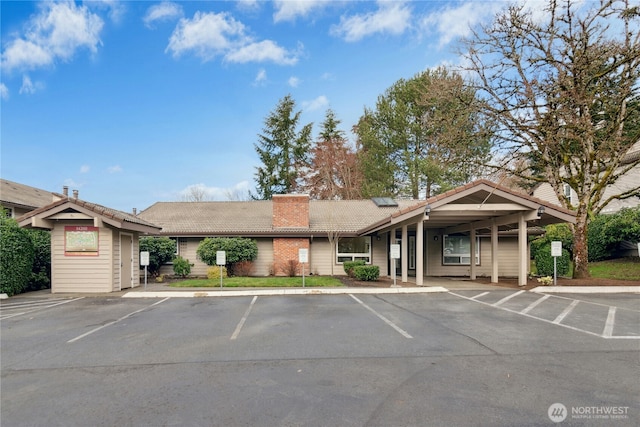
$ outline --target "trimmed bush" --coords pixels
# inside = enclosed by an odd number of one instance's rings
[[[614,214],[604,214],[598,215],[588,223],[588,259],[590,262],[611,259],[622,241],[640,242],[640,208],[625,208]]]
[[[212,266],[216,265],[216,257],[218,251],[225,251],[225,256],[227,265],[231,265],[243,261],[253,261],[257,258],[258,250],[256,241],[248,238],[205,238],[199,245],[196,251],[198,258],[208,265]]]
[[[10,296],[23,292],[26,288],[32,276],[32,269],[35,257],[33,243],[27,230],[20,228],[17,222],[3,214],[0,214],[0,293],[5,293]]]
[[[147,251],[149,252],[149,260],[148,273],[153,276],[158,276],[162,265],[171,261],[175,255],[176,251],[176,241],[166,237],[141,237],[139,241],[140,252]]]
[[[220,266],[212,266],[207,269],[207,277],[209,280],[220,279]],[[226,267],[222,267],[222,276],[223,278],[227,278],[228,276]]]
[[[365,266],[366,262],[363,260],[358,260],[354,261],[347,261],[343,263],[343,267],[346,274],[350,277],[354,277],[354,268],[358,266]]]
[[[535,259],[536,254],[540,248],[552,241],[561,241],[563,249],[567,249],[571,255],[573,248],[573,242],[574,238],[570,226],[567,224],[552,224],[545,227],[545,234],[531,241],[531,258]]]
[[[34,259],[31,276],[25,292],[51,288],[51,236],[50,232],[46,230],[28,229],[28,232],[33,244],[34,250]]]
[[[363,281],[377,281],[379,277],[380,271],[378,266],[368,265],[358,265],[353,268],[353,274],[356,279]]]
[[[536,253],[535,260],[537,272],[537,276],[553,276],[554,268],[554,261],[551,255],[551,243],[541,246]],[[569,273],[570,261],[570,256],[568,251],[563,248],[561,257],[557,257],[557,276],[565,276]]]
[[[180,256],[178,256],[173,259],[173,270],[176,275],[182,277],[186,277],[190,274],[191,270],[191,266],[189,260],[185,259]]]

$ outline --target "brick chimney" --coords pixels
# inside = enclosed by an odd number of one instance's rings
[[[273,207],[273,211],[272,224],[274,228],[309,228],[309,195],[288,194],[286,195],[274,195],[272,199]]]

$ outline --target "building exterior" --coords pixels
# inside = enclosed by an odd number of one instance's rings
[[[298,249],[308,249],[309,261],[306,271],[320,275],[343,274],[342,264],[348,260],[362,259],[369,264],[380,266],[381,275],[393,275],[395,270],[406,283],[411,275],[419,286],[430,276],[488,276],[496,283],[499,277],[518,277],[520,283],[525,285],[529,271],[528,234],[547,224],[562,222],[575,222],[575,214],[554,204],[519,193],[486,180],[480,180],[423,201],[381,198],[370,200],[309,200],[308,195],[279,195],[268,201],[220,202],[158,202],[140,213],[138,217],[161,228],[160,235],[177,239],[178,254],[193,263],[192,274],[205,275],[207,266],[196,258],[197,245],[206,237],[246,237],[255,239],[258,244],[258,258],[255,263],[255,275],[283,274],[282,265],[297,260]],[[398,262],[389,259],[390,244],[400,244],[401,258]],[[471,253],[475,253],[475,263],[471,262]]]
[[[51,203],[62,198],[62,195],[50,192],[40,189],[22,184],[9,181],[5,179],[0,179],[0,206],[7,212],[9,217],[16,218],[28,212]]]
[[[160,228],[132,215],[78,199],[78,194],[75,190],[72,198],[64,194],[59,199],[39,208],[26,213],[17,219],[20,226],[51,230],[51,293],[79,292],[96,293],[111,292],[139,286],[139,235],[157,234]]]

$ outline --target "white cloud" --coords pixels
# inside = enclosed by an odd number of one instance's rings
[[[119,0],[92,0],[88,1],[84,1],[83,3],[93,8],[102,9],[108,10],[108,15],[112,22],[118,24],[122,22],[123,18],[126,13],[126,2]]]
[[[323,95],[322,95],[310,101],[305,101],[301,103],[303,110],[308,111],[316,111],[328,107],[329,103],[328,99]]]
[[[304,18],[312,12],[325,7],[330,3],[326,0],[301,0],[297,1],[285,0],[276,0],[274,3],[275,12],[273,16],[274,22],[293,21],[299,16]]]
[[[246,11],[254,11],[259,9],[260,7],[260,1],[258,0],[238,0],[237,2],[237,6],[239,10]]]
[[[454,7],[449,6],[425,16],[421,21],[420,26],[423,31],[431,32],[435,32],[439,34],[439,46],[443,47],[458,38],[470,36],[472,27],[480,23],[485,22],[492,18],[498,10],[504,7],[504,3],[498,2],[468,2],[459,4]]]
[[[411,8],[403,2],[396,2],[378,1],[378,9],[374,12],[359,15],[355,15],[348,17],[342,16],[339,24],[331,27],[330,34],[342,38],[348,42],[354,42],[377,33],[386,33],[396,35],[400,35],[410,28],[411,12]]]
[[[225,55],[225,59],[230,62],[240,63],[255,62],[273,62],[282,65],[292,65],[297,63],[298,59],[296,55],[279,46],[274,42],[270,40],[264,40],[259,42],[251,43],[230,51]]]
[[[4,83],[0,83],[0,99],[8,100],[9,98],[9,91],[5,84]]]
[[[108,173],[112,174],[114,173],[118,173],[123,171],[122,167],[118,165],[114,165],[107,168]]]
[[[293,76],[289,78],[288,81],[289,86],[293,87],[294,88],[298,87],[301,81],[300,80],[298,77]]]
[[[227,13],[210,13],[196,12],[192,19],[182,18],[172,34],[165,52],[170,52],[176,58],[187,52],[193,53],[204,61],[212,60],[217,56],[222,56],[226,61],[238,63],[257,62],[274,62],[278,64],[291,65],[297,63],[297,52],[288,51],[270,40],[256,41],[247,35],[245,26]]]
[[[83,173],[88,173],[90,170],[90,166],[88,165],[82,165],[80,168],[80,173],[85,174]]]
[[[19,94],[33,94],[37,91],[43,88],[44,86],[43,84],[39,82],[33,83],[30,78],[29,76],[25,75],[24,74],[21,87],[19,90]]]
[[[259,86],[257,85],[262,85],[267,79],[267,74],[265,70],[264,69],[260,69],[257,74],[254,80],[254,85]]]
[[[104,24],[100,17],[90,12],[86,6],[76,6],[75,2],[62,3],[44,2],[41,7],[40,13],[32,17],[28,22],[25,29],[24,36],[15,38],[6,43],[6,47],[2,54],[2,67],[5,71],[20,70],[29,70],[52,65],[58,60],[66,61],[71,59],[76,51],[85,48],[94,53],[101,42],[99,36]]]
[[[249,182],[245,180],[238,183],[230,187],[225,188],[221,187],[209,187],[203,183],[193,184],[186,187],[178,192],[177,198],[183,200],[191,200],[195,197],[199,198],[202,201],[225,200],[244,200],[248,198]]]
[[[149,28],[153,28],[153,24],[158,21],[163,22],[183,17],[183,9],[181,5],[167,1],[163,1],[162,3],[149,7],[143,19],[144,24]]]

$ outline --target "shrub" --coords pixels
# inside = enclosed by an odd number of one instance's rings
[[[225,251],[225,256],[227,265],[231,265],[243,261],[254,261],[257,257],[258,250],[256,241],[248,238],[205,238],[199,245],[196,251],[198,258],[208,265],[212,266],[216,265],[216,257],[218,251]]]
[[[30,279],[25,291],[35,291],[43,289],[47,289],[51,287],[51,235],[49,231],[43,230],[31,229],[27,230],[32,242],[34,249],[34,260]]]
[[[190,274],[191,270],[191,266],[189,260],[185,259],[180,256],[178,256],[173,259],[173,270],[176,275],[182,277],[186,277]]]
[[[290,259],[282,263],[280,270],[286,275],[290,277],[294,277],[297,276],[299,269],[300,265],[298,261],[294,259]]]
[[[554,261],[551,255],[551,243],[541,246],[536,253],[535,260],[537,272],[538,276],[553,276],[554,268]],[[557,257],[557,276],[563,276],[568,274],[570,265],[570,256],[568,251],[563,248],[561,257]]]
[[[379,277],[380,271],[378,266],[368,265],[358,265],[353,268],[353,274],[356,279],[363,281],[377,281]]]
[[[597,215],[594,219],[590,221],[588,228],[588,257],[589,261],[598,261],[612,258],[613,254],[621,242],[626,241],[636,242],[640,241],[640,208],[625,208],[614,214],[605,214]]]
[[[545,227],[545,234],[535,239],[531,243],[531,257],[535,260],[536,253],[545,245],[553,241],[561,241],[563,249],[567,249],[571,256],[573,249],[573,243],[574,237],[570,227],[568,224],[552,224]]]
[[[167,237],[141,237],[139,241],[140,251],[149,251],[149,260],[148,273],[153,276],[157,276],[159,274],[161,266],[171,261],[176,252],[176,241]]]
[[[233,273],[235,276],[246,277],[252,276],[255,270],[255,264],[251,261],[242,261],[234,264],[233,267]]]
[[[27,230],[20,228],[17,222],[14,219],[8,218],[4,213],[0,215],[0,292],[5,293],[10,296],[23,292],[27,286],[31,277],[33,262],[34,264],[34,249],[32,241]]]
[[[363,260],[358,260],[354,261],[347,261],[343,263],[343,267],[346,274],[350,277],[354,277],[354,268],[358,266],[365,266],[366,262]]]
[[[207,269],[207,277],[209,280],[220,279],[220,266],[213,266]],[[226,267],[222,267],[222,277],[224,278],[228,277]]]

